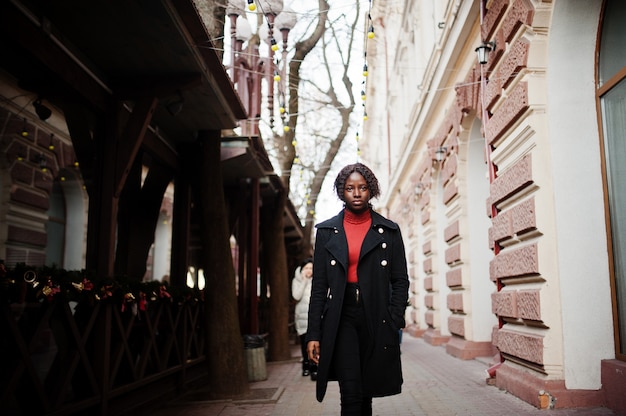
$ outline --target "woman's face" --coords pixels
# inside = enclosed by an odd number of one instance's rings
[[[361,213],[369,209],[370,191],[367,183],[364,177],[359,172],[353,172],[346,180],[343,193],[344,201],[347,209],[354,213]]]
[[[313,267],[312,263],[307,263],[306,265],[302,267],[302,272],[301,270],[302,275],[306,278],[311,278],[312,276]]]

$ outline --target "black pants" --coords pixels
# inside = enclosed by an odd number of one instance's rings
[[[302,366],[303,372],[304,370],[308,370],[311,372],[317,372],[317,366],[313,363],[309,361],[306,342],[305,337],[306,339],[306,333],[299,336],[299,337],[301,348],[302,357],[303,357]]]
[[[372,398],[364,395],[362,387],[362,378],[363,350],[369,343],[369,337],[362,302],[356,291],[358,287],[349,284],[345,294],[343,307],[337,335],[333,360],[333,367],[339,383],[341,402],[341,416],[372,416]]]

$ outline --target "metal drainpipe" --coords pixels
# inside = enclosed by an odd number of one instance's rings
[[[489,183],[492,184],[496,178],[497,172],[497,168],[491,159],[492,148],[488,141],[487,127],[487,123],[489,116],[486,106],[485,97],[485,92],[487,83],[485,65],[479,63],[481,80],[481,96],[482,118],[483,128],[485,139],[485,149],[489,172]],[[481,0],[480,5],[480,23],[481,29],[484,22],[486,0]],[[493,370],[493,375],[495,375],[495,371],[501,364],[504,361],[501,353],[498,353],[499,358],[499,362],[487,370],[491,377],[491,372],[488,370]],[[491,209],[492,223],[498,212],[495,203],[491,203]],[[500,247],[498,243],[494,241],[494,254],[497,256],[500,251]],[[500,279],[497,279],[496,284],[498,293],[502,290],[503,286]],[[498,316],[498,328],[503,328],[503,320]]]

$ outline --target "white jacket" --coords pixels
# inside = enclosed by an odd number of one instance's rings
[[[308,317],[308,313],[311,291],[311,285],[312,279],[308,279],[302,276],[301,267],[298,267],[295,271],[292,283],[292,296],[297,302],[294,315],[295,321],[295,327],[298,335],[304,335],[307,331]]]

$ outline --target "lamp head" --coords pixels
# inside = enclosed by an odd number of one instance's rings
[[[494,41],[489,41],[491,42],[482,42],[484,43],[475,49],[477,53],[478,61],[480,65],[485,65],[488,61],[489,55],[491,51],[495,50],[496,45]]]
[[[52,111],[47,106],[43,105],[40,98],[36,98],[38,99],[33,102],[33,104],[36,113],[40,119],[40,120],[44,121],[50,118]]]
[[[447,151],[447,148],[444,146],[440,146],[436,149],[435,154],[435,160],[438,162],[444,161],[443,160]]]

